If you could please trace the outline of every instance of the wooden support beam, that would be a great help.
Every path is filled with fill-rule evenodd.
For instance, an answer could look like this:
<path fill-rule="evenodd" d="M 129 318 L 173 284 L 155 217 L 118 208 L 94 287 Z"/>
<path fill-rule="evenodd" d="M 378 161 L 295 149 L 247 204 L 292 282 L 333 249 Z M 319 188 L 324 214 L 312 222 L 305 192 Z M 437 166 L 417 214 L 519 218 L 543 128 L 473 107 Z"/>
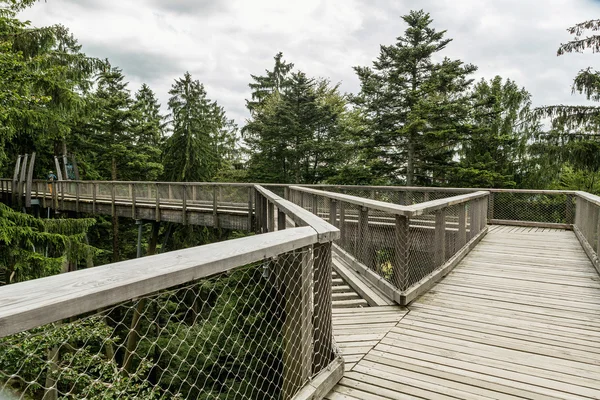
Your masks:
<path fill-rule="evenodd" d="M 248 231 L 251 232 L 253 231 L 253 208 L 254 210 L 253 203 L 253 192 L 254 190 L 251 186 L 248 190 Z"/>
<path fill-rule="evenodd" d="M 467 227 L 466 208 L 466 204 L 460 204 L 458 210 L 458 226 L 457 245 L 457 249 L 460 249 L 466 245 L 467 241 L 467 233 L 466 229 Z"/>
<path fill-rule="evenodd" d="M 97 183 L 92 183 L 92 208 L 94 215 L 96 212 L 97 192 Z"/>
<path fill-rule="evenodd" d="M 312 322 L 313 328 L 313 349 L 312 372 L 317 373 L 327 366 L 333 359 L 335 355 L 333 347 L 332 302 L 332 288 L 331 284 L 332 268 L 331 257 L 332 259 L 332 245 L 330 241 L 329 243 L 317 244 L 313 246 L 314 251 L 313 266 L 313 287 L 314 309 Z"/>
<path fill-rule="evenodd" d="M 187 214 L 187 187 L 183 185 L 182 200 L 182 221 L 183 225 L 187 225 L 188 221 Z"/>
<path fill-rule="evenodd" d="M 76 203 L 75 210 L 76 208 L 76 213 L 79 213 L 80 209 L 80 184 L 78 180 L 75 184 L 76 186 Z"/>
<path fill-rule="evenodd" d="M 57 156 L 54 156 L 55 165 L 56 171 L 56 175 L 59 181 L 61 181 L 63 180 L 63 176 L 62 174 L 59 160 Z"/>
<path fill-rule="evenodd" d="M 213 227 L 217 228 L 219 227 L 218 214 L 218 198 L 217 185 L 213 186 Z"/>
<path fill-rule="evenodd" d="M 36 152 L 33 152 L 29 163 L 26 180 L 26 194 L 25 205 L 27 208 L 31 207 L 32 188 L 33 184 L 33 174 L 36 156 Z"/>
<path fill-rule="evenodd" d="M 24 158 L 22 161 L 22 165 L 20 169 L 20 175 L 19 179 L 17 192 L 18 198 L 18 204 L 20 208 L 23 204 L 23 197 L 25 193 L 25 189 L 26 173 L 29 156 L 28 154 L 25 154 Z"/>
<path fill-rule="evenodd" d="M 311 196 L 312 206 L 312 212 L 313 214 L 318 216 L 318 199 L 317 195 L 313 195 Z"/>
<path fill-rule="evenodd" d="M 410 243 L 409 230 L 409 217 L 398 215 L 395 218 L 394 252 L 393 265 L 393 277 L 392 279 L 394 286 L 400 290 L 405 290 L 407 283 L 409 252 Z"/>
<path fill-rule="evenodd" d="M 337 200 L 333 199 L 329 199 L 329 223 L 333 225 L 334 226 L 338 227 L 337 220 Z"/>
<path fill-rule="evenodd" d="M 490 220 L 494 219 L 494 194 L 492 191 L 489 195 L 488 205 L 488 209 L 487 218 Z"/>
<path fill-rule="evenodd" d="M 116 198 L 116 186 L 114 182 L 112 182 L 110 183 L 111 187 L 111 215 L 114 219 L 116 216 L 116 206 L 115 202 Z"/>
<path fill-rule="evenodd" d="M 21 166 L 22 162 L 22 155 L 18 155 L 18 157 L 15 166 L 13 177 L 11 190 L 12 204 L 15 204 L 17 200 L 17 196 L 18 180 Z"/>
<path fill-rule="evenodd" d="M 63 154 L 63 158 L 64 176 L 64 180 L 70 180 L 70 178 L 68 174 L 68 170 L 67 168 L 68 162 L 67 155 L 65 154 Z"/>
<path fill-rule="evenodd" d="M 437 268 L 445 263 L 446 249 L 446 209 L 442 209 L 437 211 L 435 215 L 435 238 L 434 242 L 435 256 L 435 267 Z"/>
<path fill-rule="evenodd" d="M 136 220 L 136 198 L 135 187 L 133 183 L 131 183 L 128 185 L 129 187 L 128 191 L 129 190 L 132 203 L 132 210 L 131 208 L 132 215 L 132 219 Z"/>
<path fill-rule="evenodd" d="M 312 374 L 313 336 L 312 306 L 313 288 L 313 281 L 312 276 L 314 263 L 313 252 L 309 246 L 285 255 L 286 261 L 281 272 L 284 276 L 285 298 L 285 319 L 283 329 L 284 334 L 283 343 L 283 400 L 289 400 L 309 379 Z"/>
<path fill-rule="evenodd" d="M 362 207 L 359 212 L 358 229 L 358 245 L 359 253 L 358 260 L 370 268 L 373 267 L 370 257 L 368 257 L 369 247 L 369 228 L 368 219 L 369 209 L 365 207 Z"/>
<path fill-rule="evenodd" d="M 340 229 L 340 243 L 342 247 L 344 247 L 346 242 L 347 236 L 346 218 L 345 213 L 346 215 L 346 210 L 345 203 L 341 201 L 339 203 L 339 211 L 340 213 L 339 224 L 338 228 Z"/>
<path fill-rule="evenodd" d="M 155 218 L 156 222 L 160 222 L 161 220 L 160 198 L 159 191 L 159 185 L 157 182 L 155 185 L 156 192 L 155 203 Z"/>
<path fill-rule="evenodd" d="M 268 204 L 268 232 L 272 232 L 275 231 L 275 207 L 274 203 L 270 202 Z"/>
<path fill-rule="evenodd" d="M 286 229 L 287 225 L 287 218 L 286 214 L 282 211 L 278 209 L 277 214 L 278 218 L 276 219 L 278 220 L 277 224 L 277 228 L 278 230 L 282 230 Z"/>

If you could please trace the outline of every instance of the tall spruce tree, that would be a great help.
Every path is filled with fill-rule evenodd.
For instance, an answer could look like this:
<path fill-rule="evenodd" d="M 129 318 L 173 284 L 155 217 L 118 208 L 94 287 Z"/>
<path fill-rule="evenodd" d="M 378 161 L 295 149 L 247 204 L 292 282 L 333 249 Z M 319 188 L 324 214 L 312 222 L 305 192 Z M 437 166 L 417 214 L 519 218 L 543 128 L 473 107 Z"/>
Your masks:
<path fill-rule="evenodd" d="M 255 75 L 250 75 L 253 81 L 248 85 L 252 91 L 251 96 L 252 100 L 246 100 L 247 109 L 252 112 L 258 109 L 271 94 L 280 92 L 284 89 L 288 87 L 289 81 L 289 76 L 294 67 L 294 63 L 289 63 L 283 60 L 283 53 L 279 52 L 274 56 L 275 63 L 272 71 L 266 69 L 266 75 L 261 76 Z"/>
<path fill-rule="evenodd" d="M 216 102 L 209 99 L 203 85 L 198 80 L 193 80 L 190 73 L 186 72 L 183 78 L 176 80 L 169 92 L 171 96 L 169 102 L 170 120 L 172 135 L 167 139 L 164 160 L 165 172 L 165 179 L 172 181 L 198 182 L 211 180 L 217 172 L 218 164 L 216 147 L 214 142 L 223 128 L 224 118 L 224 111 Z"/>
<path fill-rule="evenodd" d="M 422 11 L 412 11 L 401 18 L 408 26 L 403 36 L 398 37 L 395 45 L 381 46 L 380 55 L 371 67 L 355 67 L 361 83 L 361 91 L 355 102 L 363 108 L 369 125 L 371 167 L 376 176 L 383 176 L 393 181 L 404 181 L 407 185 L 420 184 L 443 184 L 447 166 L 452 164 L 455 147 L 463 133 L 468 114 L 469 100 L 466 91 L 471 83 L 469 75 L 476 70 L 475 66 L 446 58 L 439 62 L 434 62 L 433 58 L 447 46 L 451 39 L 445 38 L 446 31 L 436 31 L 431 25 L 433 21 L 428 13 Z"/>
<path fill-rule="evenodd" d="M 134 156 L 127 164 L 138 176 L 140 180 L 156 180 L 163 172 L 163 166 L 161 161 L 162 153 L 162 148 L 165 142 L 163 117 L 160 113 L 160 105 L 154 93 L 147 84 L 143 84 L 140 89 L 135 95 L 135 101 L 133 105 L 133 133 L 132 144 L 135 149 Z"/>
<path fill-rule="evenodd" d="M 464 136 L 460 144 L 460 160 L 451 184 L 455 185 L 477 187 L 514 187 L 521 183 L 524 175 L 527 171 L 527 141 L 539 128 L 539 120 L 532 115 L 531 96 L 524 88 L 519 88 L 515 82 L 509 79 L 504 81 L 499 75 L 489 81 L 483 79 L 475 85 L 473 92 L 472 131 Z"/>

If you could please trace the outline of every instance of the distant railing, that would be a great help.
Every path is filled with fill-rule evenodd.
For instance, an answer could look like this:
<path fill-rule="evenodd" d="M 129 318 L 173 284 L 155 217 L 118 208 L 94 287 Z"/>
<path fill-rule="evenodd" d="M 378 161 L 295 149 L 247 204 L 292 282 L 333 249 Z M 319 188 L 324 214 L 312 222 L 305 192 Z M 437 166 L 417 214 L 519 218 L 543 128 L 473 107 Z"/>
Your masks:
<path fill-rule="evenodd" d="M 296 204 L 340 228 L 340 239 L 335 242 L 341 255 L 363 276 L 398 303 L 408 304 L 454 267 L 487 231 L 487 207 L 489 192 L 482 191 L 406 206 L 337 193 L 328 192 L 292 185 L 287 196 Z"/>
<path fill-rule="evenodd" d="M 293 222 L 283 230 L 265 229 L 263 234 L 97 267 L 0 287 L 0 391 L 26 398 L 56 399 L 60 398 L 217 399 L 274 399 L 311 398 L 311 393 L 327 392 L 343 375 L 343 362 L 333 342 L 331 311 L 331 242 L 339 237 L 338 229 L 258 185 L 252 188 L 262 209 L 277 209 L 281 219 L 288 218 Z M 150 197 L 164 198 L 159 185 L 143 187 L 126 183 L 121 186 L 109 184 L 110 196 L 117 198 L 121 190 L 134 193 L 136 198 L 144 198 L 138 188 Z M 79 185 L 78 194 L 96 187 L 96 200 L 106 195 L 101 186 Z M 189 201 L 206 201 L 207 197 L 189 197 Z M 72 196 L 71 189 L 61 192 Z M 180 185 L 172 185 L 175 194 Z"/>

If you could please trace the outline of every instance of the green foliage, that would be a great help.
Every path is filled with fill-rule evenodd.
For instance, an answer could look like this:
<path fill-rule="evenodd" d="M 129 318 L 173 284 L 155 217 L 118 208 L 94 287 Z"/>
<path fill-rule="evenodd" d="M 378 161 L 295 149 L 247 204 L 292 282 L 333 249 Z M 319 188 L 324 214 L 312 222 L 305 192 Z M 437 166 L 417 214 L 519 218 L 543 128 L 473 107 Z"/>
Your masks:
<path fill-rule="evenodd" d="M 85 236 L 89 228 L 95 223 L 95 219 L 41 219 L 25 214 L 17 212 L 0 203 L 0 270 L 5 284 L 54 275 L 64 270 L 75 268 L 79 262 L 96 254 L 97 250 L 86 243 Z"/>
<path fill-rule="evenodd" d="M 444 183 L 448 169 L 453 163 L 454 150 L 467 128 L 469 103 L 468 89 L 472 81 L 468 77 L 476 70 L 475 66 L 446 58 L 439 62 L 433 62 L 452 39 L 445 39 L 445 31 L 436 31 L 431 25 L 433 21 L 428 13 L 413 10 L 402 18 L 408 26 L 403 36 L 398 37 L 394 45 L 382 45 L 379 56 L 372 67 L 355 67 L 361 83 L 361 91 L 354 102 L 363 109 L 368 126 L 367 131 L 371 143 L 365 149 L 374 175 L 396 181 L 404 181 L 408 185 L 428 185 Z"/>

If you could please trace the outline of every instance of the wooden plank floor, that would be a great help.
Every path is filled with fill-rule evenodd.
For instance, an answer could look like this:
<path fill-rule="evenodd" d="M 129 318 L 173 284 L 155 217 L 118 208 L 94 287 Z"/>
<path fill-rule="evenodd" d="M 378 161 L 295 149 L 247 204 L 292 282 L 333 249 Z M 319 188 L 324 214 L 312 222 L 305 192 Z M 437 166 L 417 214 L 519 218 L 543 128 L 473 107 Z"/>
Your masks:
<path fill-rule="evenodd" d="M 397 324 L 382 336 L 370 331 L 368 322 L 359 325 L 365 335 L 372 335 L 364 349 L 367 353 L 355 358 L 348 357 L 345 376 L 326 398 L 331 400 L 380 399 L 523 399 L 565 399 L 600 398 L 600 280 L 572 232 L 532 228 L 493 227 L 488 234 L 451 274 L 410 306 L 408 314 L 398 309 L 402 317 Z M 342 351 L 348 349 L 342 340 Z M 361 310 L 378 310 L 374 307 Z M 339 324 L 336 333 L 341 334 Z"/>

